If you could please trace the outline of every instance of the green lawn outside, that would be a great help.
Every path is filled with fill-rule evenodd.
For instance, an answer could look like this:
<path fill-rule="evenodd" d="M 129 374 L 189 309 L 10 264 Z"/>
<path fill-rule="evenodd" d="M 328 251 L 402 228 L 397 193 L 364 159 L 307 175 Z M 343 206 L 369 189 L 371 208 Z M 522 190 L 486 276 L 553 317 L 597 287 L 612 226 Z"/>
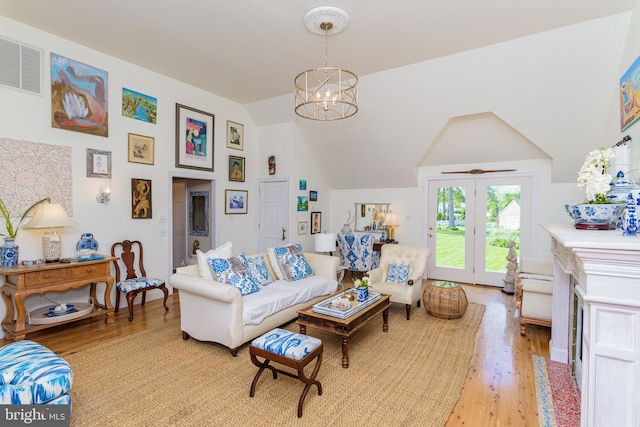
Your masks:
<path fill-rule="evenodd" d="M 436 258 L 438 266 L 464 269 L 464 239 L 465 227 L 458 227 L 457 231 L 444 228 L 438 228 L 437 233 Z M 506 272 L 508 248 L 504 247 L 488 246 L 486 250 L 487 262 L 486 271 Z M 495 235 L 505 235 L 505 230 L 489 230 L 487 238 L 489 240 Z M 511 235 L 512 240 L 519 241 L 519 233 L 517 232 Z"/>

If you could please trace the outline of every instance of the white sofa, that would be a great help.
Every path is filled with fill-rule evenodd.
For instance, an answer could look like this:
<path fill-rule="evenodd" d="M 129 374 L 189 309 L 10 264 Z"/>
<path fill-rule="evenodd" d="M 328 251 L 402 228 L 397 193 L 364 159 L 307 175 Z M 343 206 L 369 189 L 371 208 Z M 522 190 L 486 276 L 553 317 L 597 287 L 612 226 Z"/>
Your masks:
<path fill-rule="evenodd" d="M 233 286 L 213 280 L 205 279 L 200 276 L 198 264 L 179 268 L 169 279 L 170 284 L 179 291 L 181 318 L 181 329 L 185 340 L 192 337 L 198 340 L 215 342 L 228 347 L 232 355 L 236 356 L 238 348 L 243 344 L 285 323 L 297 318 L 297 311 L 319 301 L 336 292 L 338 284 L 336 280 L 340 258 L 332 256 L 309 253 L 303 254 L 313 271 L 314 275 L 300 280 L 290 282 L 278 280 L 269 259 L 268 255 L 263 253 L 270 274 L 276 281 L 261 287 L 259 292 L 243 296 L 238 289 Z M 268 310 L 271 314 L 264 312 L 262 308 Z"/>

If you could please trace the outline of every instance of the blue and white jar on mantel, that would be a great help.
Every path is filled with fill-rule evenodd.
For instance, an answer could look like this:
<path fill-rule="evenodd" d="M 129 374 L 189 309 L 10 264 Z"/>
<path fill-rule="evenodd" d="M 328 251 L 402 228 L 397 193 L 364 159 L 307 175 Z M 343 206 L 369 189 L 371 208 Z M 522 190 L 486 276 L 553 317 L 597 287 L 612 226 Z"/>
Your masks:
<path fill-rule="evenodd" d="M 16 239 L 12 238 L 4 238 L 4 246 L 0 247 L 0 265 L 3 267 L 13 267 L 17 266 L 18 262 L 19 254 L 19 247 L 14 243 Z"/>
<path fill-rule="evenodd" d="M 623 231 L 622 235 L 625 236 L 633 237 L 637 236 L 638 228 L 638 224 L 637 209 L 638 201 L 634 194 L 635 193 L 629 193 L 627 197 L 627 202 L 624 211 L 622 215 L 621 227 Z"/>

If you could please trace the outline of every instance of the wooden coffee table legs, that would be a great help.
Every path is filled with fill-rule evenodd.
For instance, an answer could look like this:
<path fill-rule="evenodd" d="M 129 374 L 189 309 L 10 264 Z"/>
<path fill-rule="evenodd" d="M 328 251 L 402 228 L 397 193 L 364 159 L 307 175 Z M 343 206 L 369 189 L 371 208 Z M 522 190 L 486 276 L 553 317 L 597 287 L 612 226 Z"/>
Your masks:
<path fill-rule="evenodd" d="M 351 329 L 341 325 L 336 324 L 330 332 L 342 336 L 342 367 L 345 369 L 349 367 L 349 342 L 351 335 L 358 329 Z M 388 332 L 388 304 L 382 312 L 383 320 L 383 332 Z M 307 325 L 299 323 L 301 334 L 306 335 L 307 331 Z M 330 330 L 326 328 L 327 322 L 324 322 L 322 327 L 318 329 Z"/>

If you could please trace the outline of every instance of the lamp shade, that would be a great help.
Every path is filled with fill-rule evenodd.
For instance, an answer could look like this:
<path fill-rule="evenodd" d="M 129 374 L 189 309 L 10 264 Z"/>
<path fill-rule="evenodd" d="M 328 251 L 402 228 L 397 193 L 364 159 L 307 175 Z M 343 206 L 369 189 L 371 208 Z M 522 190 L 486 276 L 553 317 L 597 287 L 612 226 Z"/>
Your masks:
<path fill-rule="evenodd" d="M 336 250 L 336 233 L 319 233 L 315 235 L 315 252 L 332 252 Z"/>
<path fill-rule="evenodd" d="M 384 222 L 384 225 L 389 226 L 398 226 L 398 220 L 396 214 L 391 211 L 389 211 L 386 215 Z"/>
<path fill-rule="evenodd" d="M 25 228 L 32 228 L 36 229 L 41 228 L 63 227 L 77 225 L 77 222 L 69 217 L 62 206 L 58 204 L 53 204 L 44 202 L 37 205 L 34 215 L 30 221 L 25 226 Z"/>

